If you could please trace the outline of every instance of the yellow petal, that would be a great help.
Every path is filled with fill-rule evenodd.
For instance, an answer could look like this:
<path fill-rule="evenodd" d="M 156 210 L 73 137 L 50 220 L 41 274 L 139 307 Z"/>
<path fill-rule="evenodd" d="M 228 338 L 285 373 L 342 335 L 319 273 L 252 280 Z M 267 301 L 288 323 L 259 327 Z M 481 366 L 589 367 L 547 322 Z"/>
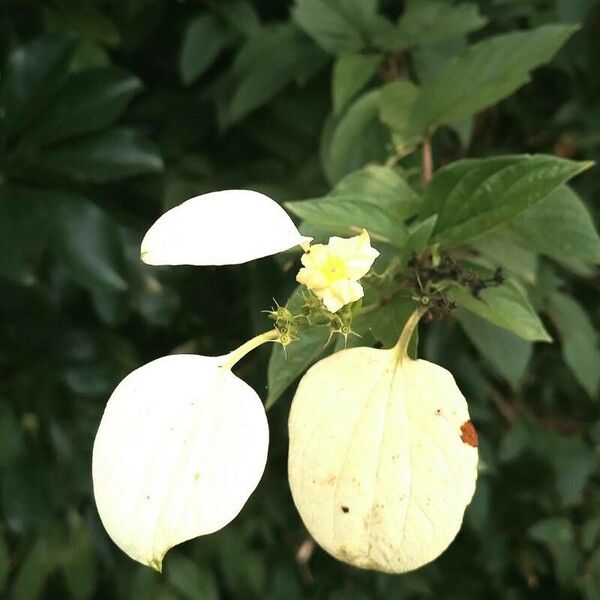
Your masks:
<path fill-rule="evenodd" d="M 189 200 L 163 214 L 146 233 L 141 246 L 141 257 L 144 262 L 154 265 L 214 265 L 237 264 L 278 253 L 298 245 L 303 246 L 311 239 L 301 235 L 287 213 L 272 199 L 255 191 L 243 190 L 226 190 L 202 195 Z"/>
<path fill-rule="evenodd" d="M 475 431 L 469 420 L 467 405 L 451 374 L 447 370 L 427 361 L 397 360 L 394 350 L 356 348 L 339 352 L 315 364 L 302 379 L 292 404 L 289 422 L 289 480 L 294 501 L 307 528 L 317 542 L 332 555 L 354 566 L 392 573 L 401 573 L 418 568 L 439 556 L 453 540 L 461 525 L 465 508 L 471 500 L 475 487 L 478 457 Z"/>
<path fill-rule="evenodd" d="M 253 389 L 230 372 L 219 367 L 224 358 L 189 355 L 174 355 L 158 359 L 132 372 L 118 386 L 108 402 L 95 440 L 93 454 L 93 478 L 95 499 L 102 522 L 115 543 L 133 559 L 160 570 L 164 554 L 173 546 L 190 539 L 217 531 L 236 517 L 259 482 L 265 466 L 268 444 L 268 427 L 262 403 Z"/>

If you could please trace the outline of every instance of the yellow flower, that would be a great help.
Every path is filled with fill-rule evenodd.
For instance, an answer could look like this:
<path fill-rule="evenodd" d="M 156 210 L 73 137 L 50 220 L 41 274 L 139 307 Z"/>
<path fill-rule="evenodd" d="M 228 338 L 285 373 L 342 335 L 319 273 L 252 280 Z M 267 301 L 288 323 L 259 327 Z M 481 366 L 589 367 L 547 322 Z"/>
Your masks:
<path fill-rule="evenodd" d="M 311 245 L 301 259 L 303 266 L 295 279 L 315 293 L 323 302 L 326 308 L 332 312 L 336 312 L 345 305 L 355 301 L 363 297 L 364 291 L 358 280 L 368 272 L 375 259 L 379 256 L 379 252 L 371 247 L 368 233 L 364 228 L 360 235 L 349 238 L 331 237 L 327 245 L 321 244 Z"/>

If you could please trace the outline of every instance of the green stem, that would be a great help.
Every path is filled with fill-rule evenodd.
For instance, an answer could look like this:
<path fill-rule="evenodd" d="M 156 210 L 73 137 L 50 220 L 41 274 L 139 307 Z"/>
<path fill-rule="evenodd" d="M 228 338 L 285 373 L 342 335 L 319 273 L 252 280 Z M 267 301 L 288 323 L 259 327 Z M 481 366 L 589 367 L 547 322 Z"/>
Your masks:
<path fill-rule="evenodd" d="M 227 355 L 227 359 L 221 366 L 221 368 L 229 370 L 240 360 L 247 354 L 259 346 L 267 342 L 276 341 L 280 335 L 278 331 L 273 329 L 256 336 L 249 340 Z"/>
<path fill-rule="evenodd" d="M 408 347 L 411 339 L 420 319 L 427 311 L 429 307 L 422 306 L 418 306 L 407 321 L 402 331 L 398 341 L 394 349 L 396 357 L 400 360 L 408 358 Z"/>

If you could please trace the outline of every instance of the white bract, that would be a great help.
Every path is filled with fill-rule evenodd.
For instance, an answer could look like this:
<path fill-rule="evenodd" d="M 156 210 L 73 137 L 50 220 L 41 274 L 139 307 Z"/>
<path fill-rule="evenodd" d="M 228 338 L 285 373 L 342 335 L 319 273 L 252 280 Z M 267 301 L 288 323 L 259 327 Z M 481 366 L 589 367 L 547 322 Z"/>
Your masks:
<path fill-rule="evenodd" d="M 246 190 L 226 190 L 201 195 L 187 201 L 163 214 L 146 233 L 141 246 L 141 257 L 144 262 L 153 265 L 215 265 L 238 264 L 281 252 L 290 248 L 307 244 L 312 239 L 302 236 L 287 213 L 272 199 L 258 192 Z"/>
<path fill-rule="evenodd" d="M 264 408 L 255 391 L 223 365 L 228 357 L 208 357 L 192 355 L 176 355 L 160 358 L 133 371 L 118 386 L 108 402 L 95 440 L 93 454 L 93 482 L 97 507 L 105 528 L 117 545 L 133 559 L 160 570 L 163 557 L 171 547 L 192 538 L 219 530 L 238 514 L 257 485 L 265 468 L 269 434 Z"/>
<path fill-rule="evenodd" d="M 474 494 L 478 458 L 476 433 L 469 420 L 467 405 L 450 372 L 432 363 L 398 356 L 398 349 L 384 350 L 361 347 L 339 352 L 315 364 L 301 380 L 292 404 L 289 422 L 289 480 L 294 501 L 307 528 L 316 541 L 333 556 L 355 566 L 392 573 L 401 573 L 415 569 L 437 558 L 454 539 L 462 523 L 464 511 Z"/>

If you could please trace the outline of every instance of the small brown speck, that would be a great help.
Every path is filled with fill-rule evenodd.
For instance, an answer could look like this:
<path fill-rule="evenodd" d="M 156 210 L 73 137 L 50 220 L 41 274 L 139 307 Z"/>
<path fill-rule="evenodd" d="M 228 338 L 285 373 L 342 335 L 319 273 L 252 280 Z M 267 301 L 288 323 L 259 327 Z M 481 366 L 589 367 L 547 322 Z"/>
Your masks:
<path fill-rule="evenodd" d="M 348 508 L 350 507 L 345 506 L 341 506 L 341 509 L 343 513 L 348 513 L 350 509 Z"/>
<path fill-rule="evenodd" d="M 436 409 L 435 414 L 439 416 L 440 414 L 441 416 L 441 409 L 437 408 L 439 409 Z"/>
<path fill-rule="evenodd" d="M 461 439 L 464 443 L 476 448 L 478 445 L 478 438 L 477 433 L 471 421 L 469 420 L 462 425 L 460 429 L 461 433 Z"/>

